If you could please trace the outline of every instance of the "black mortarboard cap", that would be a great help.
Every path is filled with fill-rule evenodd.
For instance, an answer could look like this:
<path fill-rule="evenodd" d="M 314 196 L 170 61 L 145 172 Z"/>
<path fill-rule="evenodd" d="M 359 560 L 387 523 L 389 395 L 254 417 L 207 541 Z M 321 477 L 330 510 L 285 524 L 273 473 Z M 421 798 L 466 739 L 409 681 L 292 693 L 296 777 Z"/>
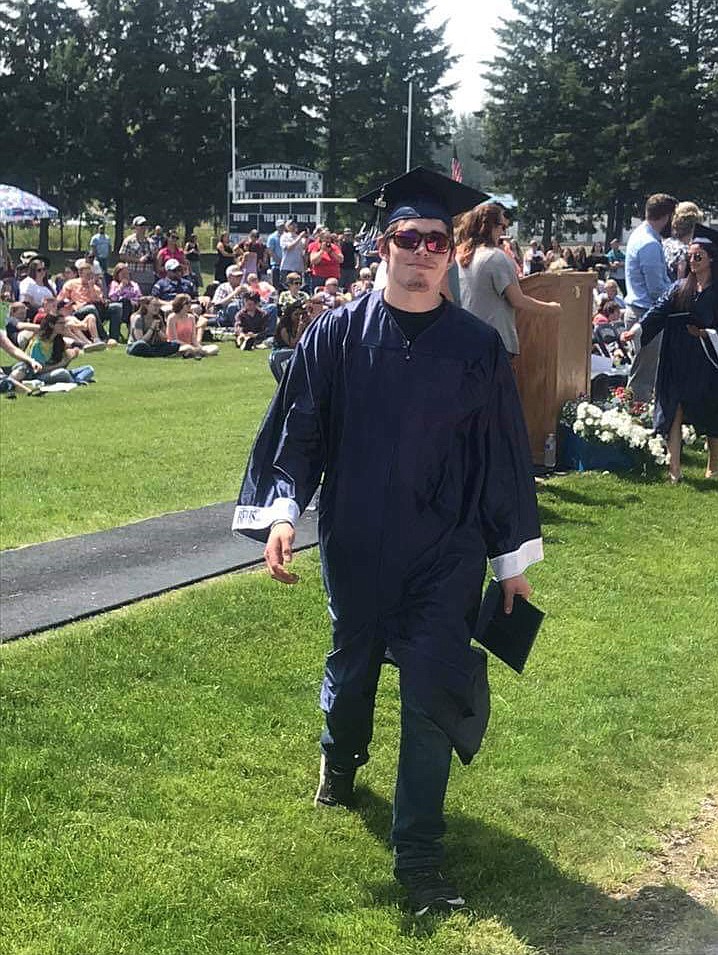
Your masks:
<path fill-rule="evenodd" d="M 694 228 L 693 241 L 697 241 L 710 242 L 718 248 L 718 229 L 712 228 L 699 223 L 697 223 Z"/>
<path fill-rule="evenodd" d="M 405 174 L 358 198 L 358 202 L 377 207 L 383 213 L 384 227 L 400 219 L 432 218 L 443 220 L 450 229 L 453 217 L 489 199 L 488 195 L 421 166 L 417 166 Z"/>

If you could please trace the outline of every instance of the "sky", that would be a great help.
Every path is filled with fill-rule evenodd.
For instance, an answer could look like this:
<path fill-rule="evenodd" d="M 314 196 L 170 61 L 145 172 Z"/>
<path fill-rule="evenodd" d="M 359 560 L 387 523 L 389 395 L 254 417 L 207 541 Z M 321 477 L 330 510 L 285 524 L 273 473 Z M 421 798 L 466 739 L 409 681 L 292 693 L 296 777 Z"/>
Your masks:
<path fill-rule="evenodd" d="M 509 17 L 512 11 L 510 0 L 437 0 L 434 9 L 428 20 L 430 26 L 434 26 L 446 20 L 446 41 L 454 54 L 460 57 L 459 63 L 447 75 L 448 80 L 459 84 L 452 100 L 452 108 L 455 113 L 469 113 L 483 106 L 486 90 L 483 74 L 485 67 L 478 61 L 492 59 L 496 52 L 496 38 L 493 30 L 499 23 L 499 16 Z"/>

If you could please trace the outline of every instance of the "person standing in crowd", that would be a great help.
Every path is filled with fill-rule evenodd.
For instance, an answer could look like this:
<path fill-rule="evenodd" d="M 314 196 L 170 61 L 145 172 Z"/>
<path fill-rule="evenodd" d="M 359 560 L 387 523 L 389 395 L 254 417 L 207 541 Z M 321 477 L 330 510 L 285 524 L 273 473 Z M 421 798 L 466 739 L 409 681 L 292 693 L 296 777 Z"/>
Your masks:
<path fill-rule="evenodd" d="M 626 251 L 626 282 L 627 286 L 625 319 L 627 324 L 640 323 L 641 318 L 661 297 L 671 287 L 663 252 L 662 238 L 670 235 L 672 218 L 678 200 L 667 194 L 658 193 L 650 196 L 646 203 L 644 220 L 629 236 Z M 633 338 L 634 355 L 628 384 L 637 400 L 645 402 L 650 401 L 654 390 L 661 337 L 659 332 L 644 348 L 639 334 Z"/>
<path fill-rule="evenodd" d="M 157 256 L 161 249 L 165 247 L 167 240 L 165 236 L 161 225 L 156 225 L 153 230 L 148 239 L 150 245 L 152 256 L 156 260 Z"/>
<path fill-rule="evenodd" d="M 229 234 L 227 231 L 221 233 L 215 247 L 217 255 L 214 266 L 214 278 L 216 282 L 224 282 L 227 268 L 235 263 L 235 258 L 232 249 Z"/>
<path fill-rule="evenodd" d="M 111 249 L 111 244 L 106 232 L 106 228 L 104 224 L 100 224 L 97 231 L 90 239 L 89 247 L 94 254 L 99 265 L 103 273 L 107 273 L 109 257 Z"/>
<path fill-rule="evenodd" d="M 520 349 L 515 317 L 515 309 L 524 309 L 547 315 L 560 314 L 561 306 L 554 302 L 545 303 L 526 295 L 522 292 L 513 262 L 506 254 L 499 243 L 508 226 L 503 209 L 499 204 L 484 203 L 467 212 L 461 219 L 456 232 L 458 273 L 461 306 L 496 329 L 512 359 L 519 355 Z"/>
<path fill-rule="evenodd" d="M 280 243 L 282 254 L 280 265 L 280 282 L 285 285 L 287 277 L 290 272 L 295 272 L 302 275 L 304 271 L 304 257 L 307 233 L 305 229 L 298 233 L 296 221 L 290 220 L 285 224 L 285 230 L 281 236 Z"/>
<path fill-rule="evenodd" d="M 529 246 L 524 255 L 523 266 L 523 273 L 525 277 L 545 270 L 545 256 L 537 239 L 531 239 Z"/>
<path fill-rule="evenodd" d="M 666 437 L 669 451 L 669 481 L 674 484 L 682 480 L 681 461 L 682 429 L 684 424 L 692 424 L 698 434 L 706 435 L 709 452 L 705 477 L 718 479 L 718 231 L 699 226 L 703 234 L 694 236 L 687 255 L 689 270 L 688 276 L 674 284 L 630 329 L 621 335 L 621 341 L 632 341 L 640 330 L 644 344 L 662 333 L 657 375 L 654 426 L 657 432 Z"/>
<path fill-rule="evenodd" d="M 625 254 L 620 247 L 620 242 L 618 238 L 611 239 L 609 251 L 606 256 L 610 276 L 617 284 L 624 296 L 626 292 L 625 275 L 625 262 L 626 258 Z"/>
<path fill-rule="evenodd" d="M 323 229 L 317 238 L 309 247 L 309 256 L 311 279 L 311 292 L 324 285 L 327 279 L 332 278 L 339 280 L 343 259 L 340 246 L 332 240 L 331 235 L 328 229 Z"/>
<path fill-rule="evenodd" d="M 186 261 L 189 263 L 191 271 L 200 278 L 199 285 L 202 286 L 201 258 L 198 240 L 196 234 L 192 233 L 185 236 L 184 251 Z"/>
<path fill-rule="evenodd" d="M 174 231 L 170 231 L 167 236 L 166 244 L 160 249 L 156 256 L 155 265 L 156 274 L 158 278 L 164 278 L 166 275 L 166 263 L 170 260 L 177 260 L 182 267 L 187 261 L 186 257 L 183 251 L 179 246 L 179 238 L 178 233 Z"/>
<path fill-rule="evenodd" d="M 120 259 L 128 264 L 130 271 L 130 278 L 137 283 L 144 295 L 150 290 L 155 280 L 154 271 L 154 256 L 149 242 L 146 236 L 146 218 L 142 216 L 136 216 L 132 221 L 134 232 L 125 238 L 121 246 L 119 254 Z"/>
<path fill-rule="evenodd" d="M 520 403 L 506 353 L 497 332 L 440 295 L 453 254 L 452 217 L 481 201 L 477 191 L 419 167 L 360 200 L 388 210 L 379 252 L 389 265 L 386 287 L 319 316 L 302 335 L 254 445 L 235 513 L 232 530 L 266 542 L 265 559 L 272 578 L 289 585 L 298 581 L 290 571 L 296 520 L 311 500 L 323 474 L 318 536 L 324 581 L 329 595 L 334 650 L 328 655 L 320 702 L 326 717 L 316 805 L 331 807 L 352 804 L 356 770 L 368 761 L 377 684 L 386 653 L 399 668 L 401 732 L 392 832 L 395 875 L 407 891 L 414 914 L 464 906 L 460 893 L 441 873 L 444 802 L 453 750 L 468 764 L 480 747 L 488 719 L 487 654 L 471 647 L 471 615 L 480 597 L 487 552 L 503 587 L 505 611 L 512 612 L 514 597 L 531 593 L 523 571 L 542 556 L 532 464 Z"/>
<path fill-rule="evenodd" d="M 343 231 L 339 246 L 342 257 L 342 261 L 339 279 L 339 284 L 344 291 L 350 292 L 353 284 L 356 280 L 359 257 L 351 228 L 346 227 Z"/>
<path fill-rule="evenodd" d="M 669 278 L 673 282 L 687 277 L 689 270 L 687 257 L 689 245 L 693 236 L 695 225 L 703 221 L 703 214 L 694 202 L 679 202 L 675 209 L 671 223 L 672 235 L 663 240 L 663 251 Z"/>
<path fill-rule="evenodd" d="M 281 236 L 284 230 L 284 222 L 278 219 L 275 223 L 275 230 L 268 237 L 266 245 L 271 273 L 271 282 L 274 287 L 279 289 L 280 283 L 280 270 L 282 255 L 281 240 Z"/>

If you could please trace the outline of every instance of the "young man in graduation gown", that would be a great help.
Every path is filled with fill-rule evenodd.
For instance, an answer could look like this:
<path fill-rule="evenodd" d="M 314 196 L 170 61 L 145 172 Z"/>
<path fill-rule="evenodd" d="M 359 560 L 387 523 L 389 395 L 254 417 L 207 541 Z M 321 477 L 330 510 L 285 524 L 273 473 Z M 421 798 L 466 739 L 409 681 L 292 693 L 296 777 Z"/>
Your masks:
<path fill-rule="evenodd" d="M 295 523 L 323 478 L 319 508 L 319 546 L 333 632 L 321 694 L 325 718 L 317 805 L 351 805 L 356 770 L 369 759 L 375 695 L 381 664 L 388 659 L 400 668 L 401 734 L 392 831 L 396 877 L 406 888 L 415 913 L 465 904 L 457 889 L 441 873 L 444 801 L 453 749 L 466 765 L 478 751 L 488 721 L 489 703 L 485 653 L 471 644 L 471 620 L 479 602 L 488 557 L 503 586 L 507 610 L 516 596 L 531 593 L 523 570 L 543 556 L 526 428 L 507 354 L 496 330 L 441 297 L 439 290 L 453 258 L 452 218 L 484 198 L 474 190 L 419 167 L 362 199 L 387 208 L 386 229 L 379 246 L 389 272 L 386 287 L 320 316 L 304 333 L 256 439 L 235 512 L 233 531 L 266 541 L 265 558 L 271 576 L 287 584 L 298 580 L 290 571 Z"/>

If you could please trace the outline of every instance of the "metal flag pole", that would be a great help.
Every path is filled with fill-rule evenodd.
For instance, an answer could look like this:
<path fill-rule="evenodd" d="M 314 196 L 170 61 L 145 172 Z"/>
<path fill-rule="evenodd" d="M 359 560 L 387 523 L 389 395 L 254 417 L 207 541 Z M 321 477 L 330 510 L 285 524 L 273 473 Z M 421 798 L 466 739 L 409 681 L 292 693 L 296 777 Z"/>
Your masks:
<path fill-rule="evenodd" d="M 235 202 L 237 198 L 236 193 L 236 101 L 235 88 L 232 87 L 230 96 L 231 110 L 231 152 L 232 174 L 232 188 L 231 186 L 232 201 Z"/>
<path fill-rule="evenodd" d="M 413 92 L 413 82 L 409 80 L 408 89 L 408 102 L 407 125 L 406 163 L 406 173 L 411 169 L 411 148 L 412 126 Z"/>

